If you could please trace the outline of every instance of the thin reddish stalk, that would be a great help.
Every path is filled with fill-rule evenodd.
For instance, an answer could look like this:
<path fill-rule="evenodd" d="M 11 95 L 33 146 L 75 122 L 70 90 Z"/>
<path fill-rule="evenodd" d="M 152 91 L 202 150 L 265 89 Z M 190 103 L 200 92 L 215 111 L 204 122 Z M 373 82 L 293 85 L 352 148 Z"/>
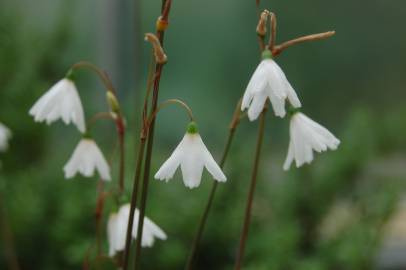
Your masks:
<path fill-rule="evenodd" d="M 327 32 L 309 35 L 293 39 L 283 43 L 274 47 L 272 51 L 273 55 L 275 56 L 281 53 L 287 48 L 294 45 L 305 42 L 312 41 L 320 40 L 328 38 L 334 35 L 336 31 L 329 31 Z"/>
<path fill-rule="evenodd" d="M 245 250 L 246 242 L 248 236 L 249 228 L 251 217 L 252 206 L 257 180 L 257 175 L 260 161 L 260 157 L 262 146 L 264 132 L 265 126 L 265 119 L 266 109 L 264 109 L 260 116 L 257 143 L 253 169 L 252 174 L 250 187 L 245 211 L 243 227 L 242 229 L 239 246 L 236 259 L 235 270 L 240 270 Z"/>

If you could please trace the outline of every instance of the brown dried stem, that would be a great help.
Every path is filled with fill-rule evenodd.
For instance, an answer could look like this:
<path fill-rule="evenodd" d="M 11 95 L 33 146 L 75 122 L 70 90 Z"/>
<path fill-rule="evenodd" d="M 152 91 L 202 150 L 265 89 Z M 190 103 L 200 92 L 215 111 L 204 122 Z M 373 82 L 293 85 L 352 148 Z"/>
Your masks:
<path fill-rule="evenodd" d="M 281 53 L 287 48 L 294 45 L 305 42 L 326 39 L 334 35 L 336 31 L 330 31 L 322 33 L 321 33 L 304 36 L 290 40 L 274 47 L 272 50 L 272 54 L 275 56 L 280 54 Z"/>
<path fill-rule="evenodd" d="M 275 46 L 276 40 L 276 30 L 277 24 L 276 15 L 272 12 L 269 13 L 270 19 L 270 24 L 271 32 L 268 45 L 268 48 L 272 51 Z"/>

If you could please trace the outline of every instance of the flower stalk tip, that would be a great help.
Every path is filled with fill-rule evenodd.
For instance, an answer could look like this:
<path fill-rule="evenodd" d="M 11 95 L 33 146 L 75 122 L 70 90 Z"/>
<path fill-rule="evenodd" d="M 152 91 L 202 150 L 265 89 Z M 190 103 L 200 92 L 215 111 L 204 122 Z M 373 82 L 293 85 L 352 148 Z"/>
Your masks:
<path fill-rule="evenodd" d="M 146 33 L 145 36 L 145 40 L 151 43 L 153 47 L 154 51 L 155 61 L 159 64 L 165 64 L 167 61 L 167 57 L 163 49 L 159 40 L 154 34 L 150 33 Z"/>
<path fill-rule="evenodd" d="M 265 10 L 261 13 L 256 30 L 257 34 L 261 37 L 263 37 L 265 36 L 267 31 L 266 26 L 269 14 L 270 14 L 268 10 Z"/>

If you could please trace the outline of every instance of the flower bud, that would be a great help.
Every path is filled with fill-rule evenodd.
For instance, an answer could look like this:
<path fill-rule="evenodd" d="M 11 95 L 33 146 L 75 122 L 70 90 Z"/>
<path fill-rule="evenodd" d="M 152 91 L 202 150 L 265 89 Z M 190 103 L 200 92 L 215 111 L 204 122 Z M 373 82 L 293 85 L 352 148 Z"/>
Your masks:
<path fill-rule="evenodd" d="M 120 106 L 118 101 L 116 97 L 111 91 L 107 91 L 106 94 L 106 98 L 112 112 L 117 113 L 119 113 L 120 109 Z"/>

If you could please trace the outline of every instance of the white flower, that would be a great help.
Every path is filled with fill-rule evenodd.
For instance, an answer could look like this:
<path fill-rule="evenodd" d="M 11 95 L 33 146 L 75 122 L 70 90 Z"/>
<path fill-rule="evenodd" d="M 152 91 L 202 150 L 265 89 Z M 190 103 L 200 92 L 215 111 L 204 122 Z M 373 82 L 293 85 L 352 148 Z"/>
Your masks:
<path fill-rule="evenodd" d="M 64 78 L 57 83 L 38 100 L 30 110 L 29 114 L 33 116 L 35 121 L 40 122 L 45 122 L 49 125 L 60 118 L 67 124 L 71 122 L 76 125 L 80 132 L 85 133 L 85 125 L 84 114 L 82 104 L 75 85 L 73 81 L 67 78 Z"/>
<path fill-rule="evenodd" d="M 325 128 L 312 120 L 302 113 L 297 112 L 291 117 L 290 124 L 290 140 L 288 152 L 286 160 L 283 167 L 287 171 L 294 159 L 296 162 L 296 166 L 299 167 L 306 163 L 310 164 L 313 159 L 313 151 L 322 152 L 328 149 L 336 150 L 340 142 L 334 135 Z"/>
<path fill-rule="evenodd" d="M 107 226 L 107 232 L 109 244 L 109 256 L 114 256 L 118 252 L 124 250 L 125 246 L 127 229 L 129 218 L 130 208 L 130 204 L 126 204 L 121 206 L 118 213 L 112 213 L 109 218 Z M 167 240 L 167 236 L 163 230 L 159 228 L 156 224 L 152 222 L 149 218 L 145 217 L 144 222 L 141 244 L 142 247 L 152 247 L 154 243 L 156 238 L 163 240 Z M 135 209 L 132 232 L 132 238 L 136 239 L 137 233 L 139 214 L 138 209 Z"/>
<path fill-rule="evenodd" d="M 2 152 L 7 150 L 8 148 L 8 142 L 12 135 L 11 131 L 7 128 L 4 124 L 0 123 L 0 151 Z"/>
<path fill-rule="evenodd" d="M 286 97 L 294 108 L 298 108 L 302 106 L 295 91 L 287 79 L 284 73 L 274 60 L 271 59 L 271 54 L 268 50 L 263 53 L 264 60 L 261 61 L 250 80 L 243 97 L 241 108 L 242 111 L 248 108 L 248 118 L 252 121 L 258 118 L 259 114 L 263 111 L 267 98 L 269 98 L 273 108 L 275 115 L 283 118 L 286 115 L 285 106 Z"/>
<path fill-rule="evenodd" d="M 197 128 L 195 123 L 191 122 L 188 127 L 188 130 L 182 140 L 169 158 L 161 167 L 155 175 L 155 179 L 169 181 L 174 175 L 180 165 L 185 186 L 190 188 L 194 188 L 200 185 L 203 170 L 204 166 L 210 172 L 214 179 L 220 182 L 226 182 L 226 177 L 209 152 L 203 142 L 200 136 L 197 132 Z"/>
<path fill-rule="evenodd" d="M 108 181 L 111 180 L 110 172 L 110 168 L 101 151 L 98 147 L 94 140 L 87 138 L 83 138 L 79 143 L 75 149 L 70 159 L 64 167 L 65 177 L 67 178 L 71 178 L 75 176 L 77 172 L 81 173 L 84 177 L 91 177 L 94 175 L 94 171 L 97 170 L 102 180 Z"/>

